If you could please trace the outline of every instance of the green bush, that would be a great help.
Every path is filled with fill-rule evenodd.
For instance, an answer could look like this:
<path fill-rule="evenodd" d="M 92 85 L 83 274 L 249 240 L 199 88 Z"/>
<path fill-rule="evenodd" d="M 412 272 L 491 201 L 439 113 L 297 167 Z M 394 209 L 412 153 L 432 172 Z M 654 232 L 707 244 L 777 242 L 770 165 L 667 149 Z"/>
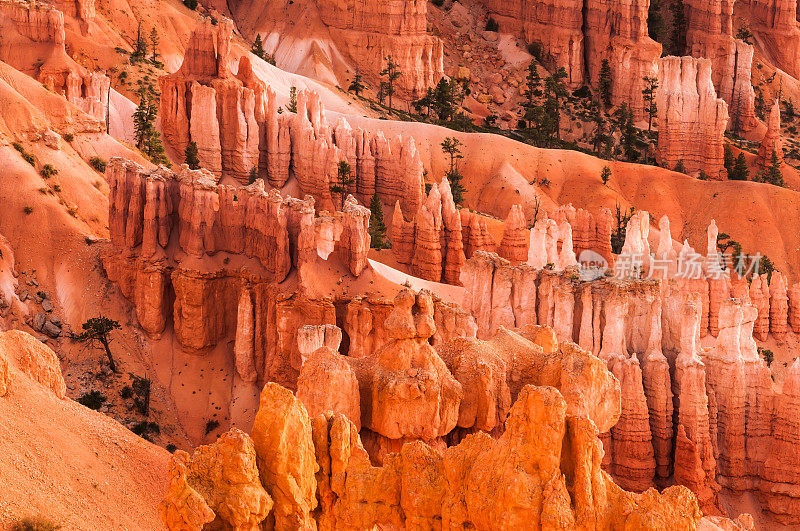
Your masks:
<path fill-rule="evenodd" d="M 207 436 L 209 434 L 219 427 L 219 422 L 216 420 L 210 420 L 206 423 L 205 432 Z"/>
<path fill-rule="evenodd" d="M 69 143 L 73 142 L 74 139 L 74 135 L 71 133 L 66 133 L 62 135 L 62 137 L 65 141 Z"/>
<path fill-rule="evenodd" d="M 106 161 L 100 157 L 96 156 L 90 157 L 89 163 L 94 169 L 100 173 L 104 173 L 106 169 Z"/>
<path fill-rule="evenodd" d="M 61 526 L 50 521 L 43 517 L 37 516 L 35 517 L 30 517 L 24 518 L 14 523 L 10 530 L 14 531 L 56 531 L 61 529 Z"/>
<path fill-rule="evenodd" d="M 499 23 L 492 18 L 490 16 L 486 23 L 485 30 L 488 31 L 493 32 L 497 32 L 499 29 Z"/>
<path fill-rule="evenodd" d="M 107 399 L 103 394 L 96 390 L 92 390 L 91 392 L 85 393 L 79 398 L 78 398 L 77 402 L 91 409 L 95 410 L 99 410 L 101 406 L 105 403 Z"/>
<path fill-rule="evenodd" d="M 54 168 L 51 164 L 45 164 L 40 170 L 40 174 L 43 179 L 48 179 L 58 174 L 58 170 Z"/>

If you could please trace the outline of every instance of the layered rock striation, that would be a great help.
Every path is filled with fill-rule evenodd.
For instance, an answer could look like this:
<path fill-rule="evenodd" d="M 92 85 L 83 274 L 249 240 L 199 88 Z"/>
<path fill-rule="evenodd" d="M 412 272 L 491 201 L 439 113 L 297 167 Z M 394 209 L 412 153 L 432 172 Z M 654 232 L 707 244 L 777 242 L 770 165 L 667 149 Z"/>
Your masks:
<path fill-rule="evenodd" d="M 711 60 L 688 57 L 666 57 L 659 60 L 659 87 L 657 92 L 658 122 L 659 130 L 657 152 L 657 159 L 660 165 L 671 168 L 682 162 L 687 172 L 694 173 L 702 171 L 712 179 L 722 179 L 724 174 L 724 133 L 728 124 L 728 105 L 718 97 L 711 78 Z"/>
<path fill-rule="evenodd" d="M 605 451 L 603 465 L 623 487 L 640 492 L 653 485 L 664 486 L 673 480 L 693 489 L 705 511 L 717 511 L 717 495 L 722 485 L 734 491 L 753 491 L 772 515 L 784 523 L 800 522 L 790 463 L 768 458 L 776 451 L 798 453 L 794 430 L 781 419 L 794 413 L 775 410 L 775 403 L 792 404 L 795 369 L 790 370 L 782 390 L 773 384 L 769 367 L 757 352 L 754 338 L 784 340 L 794 316 L 800 284 L 789 290 L 782 274 L 774 272 L 770 283 L 756 274 L 748 288 L 747 281 L 718 268 L 716 225 L 709 226 L 709 248 L 705 261 L 686 244 L 679 254 L 673 250 L 668 224 L 662 220 L 655 260 L 638 273 L 655 277 L 599 278 L 585 282 L 574 268 L 562 272 L 513 264 L 491 253 L 478 252 L 466 262 L 462 276 L 465 292 L 464 307 L 476 318 L 478 338 L 489 338 L 505 329 L 535 325 L 552 327 L 560 341 L 572 341 L 604 360 L 621 385 L 622 405 L 619 422 L 601 436 Z M 646 213 L 632 218 L 618 264 L 626 262 L 626 253 L 650 253 L 643 227 L 650 227 Z M 655 261 L 667 259 L 687 263 L 693 252 L 698 259 L 700 278 L 685 277 Z M 712 347 L 700 348 L 698 338 L 709 335 L 715 338 Z M 788 431 L 769 430 L 778 424 Z"/>
<path fill-rule="evenodd" d="M 797 0 L 742 0 L 740 4 L 748 9 L 747 17 L 750 24 L 750 28 L 761 43 L 762 51 L 780 68 L 796 79 L 800 74 L 800 25 L 797 18 Z"/>
<path fill-rule="evenodd" d="M 569 402 L 555 387 L 524 386 L 510 410 L 505 432 L 496 439 L 482 432 L 467 436 L 460 444 L 438 451 L 419 441 L 405 444 L 398 452 L 389 454 L 382 465 L 373 467 L 356 428 L 344 415 L 330 412 L 311 417 L 297 398 L 278 385 L 265 385 L 252 435 L 261 483 L 274 501 L 270 517 L 276 528 L 363 529 L 371 528 L 514 529 L 532 527 L 661 529 L 666 525 L 689 529 L 705 523 L 695 498 L 685 487 L 673 486 L 660 493 L 652 489 L 641 495 L 620 489 L 600 467 L 602 451 L 595 424 L 584 413 L 571 408 Z M 181 493 L 169 490 L 162 505 L 173 506 Z M 184 529 L 180 524 L 164 518 L 169 529 Z M 209 500 L 205 495 L 191 498 L 208 506 Z M 180 466 L 182 456 L 176 456 L 172 468 Z M 529 494 L 520 498 L 520 489 Z M 249 521 L 257 525 L 259 516 Z"/>
<path fill-rule="evenodd" d="M 407 212 L 416 212 L 424 195 L 422 179 L 424 170 L 412 137 L 387 139 L 382 133 L 353 129 L 343 116 L 335 125 L 329 122 L 318 94 L 311 91 L 300 91 L 296 97 L 297 113 L 286 112 L 278 106 L 275 91 L 255 76 L 248 56 L 240 58 L 237 73 L 231 71 L 230 43 L 233 25 L 228 19 L 215 25 L 208 21 L 201 22 L 192 35 L 183 64 L 178 72 L 161 78 L 161 116 L 166 141 L 177 153 L 183 153 L 189 142 L 196 142 L 201 165 L 219 178 L 230 177 L 246 185 L 259 175 L 273 187 L 282 188 L 293 175 L 302 193 L 310 195 L 326 210 L 341 208 L 342 198 L 330 189 L 339 181 L 339 166 L 343 161 L 349 164 L 351 181 L 344 195 L 352 194 L 367 205 L 375 193 L 386 205 L 400 201 Z"/>
<path fill-rule="evenodd" d="M 0 60 L 37 79 L 51 91 L 60 94 L 77 107 L 97 120 L 105 121 L 108 108 L 108 98 L 111 80 L 102 73 L 89 71 L 71 58 L 66 51 L 66 37 L 63 13 L 50 5 L 2 0 L 0 4 Z M 83 12 L 88 18 L 93 16 L 93 1 L 81 2 Z"/>
<path fill-rule="evenodd" d="M 661 45 L 649 38 L 647 28 L 649 0 L 640 0 L 632 2 L 589 0 L 584 1 L 572 0 L 561 2 L 553 0 L 520 0 L 509 2 L 498 0 L 481 0 L 493 18 L 499 22 L 502 30 L 519 34 L 527 43 L 538 43 L 542 51 L 541 58 L 547 68 L 564 68 L 568 75 L 567 82 L 573 89 L 585 84 L 597 86 L 602 62 L 607 59 L 612 70 L 612 104 L 619 105 L 626 102 L 638 119 L 644 117 L 644 102 L 642 98 L 643 78 L 655 76 L 657 69 L 656 61 L 661 54 Z"/>
<path fill-rule="evenodd" d="M 726 102 L 730 111 L 729 129 L 739 132 L 751 131 L 757 124 L 755 113 L 755 94 L 751 81 L 754 47 L 740 40 L 734 38 L 733 22 L 734 18 L 734 2 L 730 0 L 717 0 L 711 1 L 691 0 L 685 2 L 686 32 L 686 53 L 694 57 L 710 59 L 712 63 L 712 80 L 720 98 Z"/>
<path fill-rule="evenodd" d="M 375 74 L 383 69 L 387 57 L 392 57 L 402 74 L 398 80 L 400 88 L 416 96 L 422 96 L 428 87 L 435 85 L 444 75 L 443 58 L 443 43 L 438 37 L 428 34 L 427 17 L 428 2 L 424 0 L 411 0 L 403 2 L 365 2 L 357 0 L 347 0 L 340 2 L 316 1 L 322 21 L 328 26 L 329 32 L 339 47 L 349 55 L 357 71 Z"/>

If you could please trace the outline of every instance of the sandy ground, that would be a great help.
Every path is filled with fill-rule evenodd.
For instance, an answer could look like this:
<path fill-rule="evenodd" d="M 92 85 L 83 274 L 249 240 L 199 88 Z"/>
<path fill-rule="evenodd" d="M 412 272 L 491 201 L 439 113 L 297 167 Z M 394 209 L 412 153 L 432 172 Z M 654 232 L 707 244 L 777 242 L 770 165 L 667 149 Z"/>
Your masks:
<path fill-rule="evenodd" d="M 157 511 L 157 506 L 166 490 L 169 453 L 135 435 L 110 418 L 67 399 L 59 399 L 50 391 L 13 368 L 10 394 L 0 398 L 0 516 L 0 528 L 5 528 L 24 517 L 43 517 L 67 530 L 163 530 Z"/>

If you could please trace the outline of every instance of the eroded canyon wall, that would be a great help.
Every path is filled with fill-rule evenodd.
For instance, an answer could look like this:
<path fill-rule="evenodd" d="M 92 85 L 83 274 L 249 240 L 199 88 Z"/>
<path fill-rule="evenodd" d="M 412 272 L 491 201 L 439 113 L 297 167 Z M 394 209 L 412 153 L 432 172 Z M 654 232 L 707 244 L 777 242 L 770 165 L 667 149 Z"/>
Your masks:
<path fill-rule="evenodd" d="M 321 208 L 331 211 L 341 208 L 342 196 L 330 190 L 337 181 L 340 163 L 348 162 L 353 182 L 348 185 L 345 195 L 352 193 L 367 205 L 375 193 L 386 205 L 399 201 L 406 212 L 416 212 L 423 196 L 423 167 L 413 139 L 409 137 L 386 138 L 381 131 L 354 130 L 343 116 L 334 124 L 329 122 L 319 95 L 311 91 L 300 91 L 296 97 L 296 114 L 278 107 L 274 90 L 256 77 L 247 56 L 241 58 L 235 76 L 231 70 L 230 44 L 232 32 L 231 21 L 224 20 L 215 26 L 209 21 L 201 22 L 192 35 L 183 64 L 178 72 L 161 78 L 161 116 L 166 142 L 176 152 L 182 154 L 190 142 L 197 142 L 200 164 L 218 177 L 230 177 L 245 185 L 259 175 L 272 186 L 282 188 L 293 174 L 300 188 L 300 193 L 313 196 Z"/>
<path fill-rule="evenodd" d="M 591 0 L 571 0 L 564 2 L 553 0 L 519 0 L 511 2 L 496 0 L 480 0 L 489 12 L 501 25 L 501 30 L 516 33 L 528 43 L 537 43 L 542 48 L 544 65 L 548 68 L 564 68 L 568 75 L 567 82 L 574 89 L 586 84 L 596 87 L 599 82 L 600 69 L 603 61 L 607 60 L 612 70 L 612 103 L 617 106 L 625 102 L 633 111 L 638 120 L 644 117 L 644 103 L 642 98 L 643 78 L 656 76 L 656 62 L 661 53 L 661 45 L 648 37 L 647 22 L 650 0 L 637 0 L 632 2 Z"/>
<path fill-rule="evenodd" d="M 49 4 L 27 3 L 4 0 L 0 2 L 0 59 L 15 68 L 35 78 L 53 92 L 64 95 L 67 100 L 95 119 L 106 121 L 110 80 L 106 75 L 88 70 L 73 60 L 67 53 L 64 20 L 64 14 Z M 93 2 L 86 2 L 87 17 L 93 9 Z"/>
<path fill-rule="evenodd" d="M 704 172 L 711 179 L 724 179 L 724 134 L 729 121 L 727 103 L 718 97 L 711 77 L 712 64 L 710 59 L 671 56 L 659 59 L 659 85 L 656 97 L 659 130 L 657 152 L 657 160 L 661 166 L 672 168 L 681 162 L 688 173 Z"/>
<path fill-rule="evenodd" d="M 709 248 L 705 260 L 686 245 L 679 254 L 674 251 L 668 223 L 661 219 L 658 246 L 641 272 L 654 278 L 599 278 L 585 282 L 576 268 L 567 267 L 562 272 L 512 264 L 496 255 L 478 251 L 463 267 L 462 282 L 466 288 L 464 306 L 476 319 L 478 338 L 489 338 L 505 329 L 536 325 L 552 327 L 560 341 L 572 341 L 604 360 L 621 385 L 622 407 L 620 420 L 608 432 L 601 434 L 605 450 L 603 465 L 623 488 L 639 491 L 674 480 L 695 491 L 705 511 L 717 511 L 719 488 L 755 492 L 768 512 L 784 524 L 800 523 L 792 458 L 782 460 L 769 457 L 779 452 L 798 456 L 800 442 L 796 426 L 787 424 L 786 417 L 797 414 L 775 406 L 793 404 L 800 362 L 795 361 L 781 389 L 773 383 L 769 367 L 756 350 L 755 338 L 784 340 L 797 307 L 797 289 L 788 290 L 784 276 L 773 272 L 771 283 L 755 274 L 751 282 L 719 267 L 715 224 L 709 227 Z M 636 214 L 627 227 L 628 237 L 617 264 L 637 256 L 651 256 L 647 237 L 648 216 Z M 696 255 L 703 277 L 685 279 L 674 270 L 676 263 L 685 263 Z M 709 335 L 715 338 L 711 347 L 700 348 L 698 338 Z M 661 270 L 664 259 L 674 265 Z"/>

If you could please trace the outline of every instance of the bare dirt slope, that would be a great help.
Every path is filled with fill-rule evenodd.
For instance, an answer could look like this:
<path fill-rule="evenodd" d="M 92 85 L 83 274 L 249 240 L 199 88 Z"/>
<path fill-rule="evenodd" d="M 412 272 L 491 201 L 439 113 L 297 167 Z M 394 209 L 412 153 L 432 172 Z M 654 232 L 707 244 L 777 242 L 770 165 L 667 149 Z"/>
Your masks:
<path fill-rule="evenodd" d="M 0 498 L 0 527 L 4 528 L 23 518 L 39 517 L 70 530 L 162 529 L 156 508 L 166 488 L 169 453 L 135 435 L 110 418 L 59 395 L 59 387 L 63 386 L 55 354 L 29 336 L 18 332 L 0 333 L 0 366 L 8 364 L 8 376 L 0 375 L 0 476 L 2 483 Z M 8 388 L 3 397 L 3 387 Z"/>

